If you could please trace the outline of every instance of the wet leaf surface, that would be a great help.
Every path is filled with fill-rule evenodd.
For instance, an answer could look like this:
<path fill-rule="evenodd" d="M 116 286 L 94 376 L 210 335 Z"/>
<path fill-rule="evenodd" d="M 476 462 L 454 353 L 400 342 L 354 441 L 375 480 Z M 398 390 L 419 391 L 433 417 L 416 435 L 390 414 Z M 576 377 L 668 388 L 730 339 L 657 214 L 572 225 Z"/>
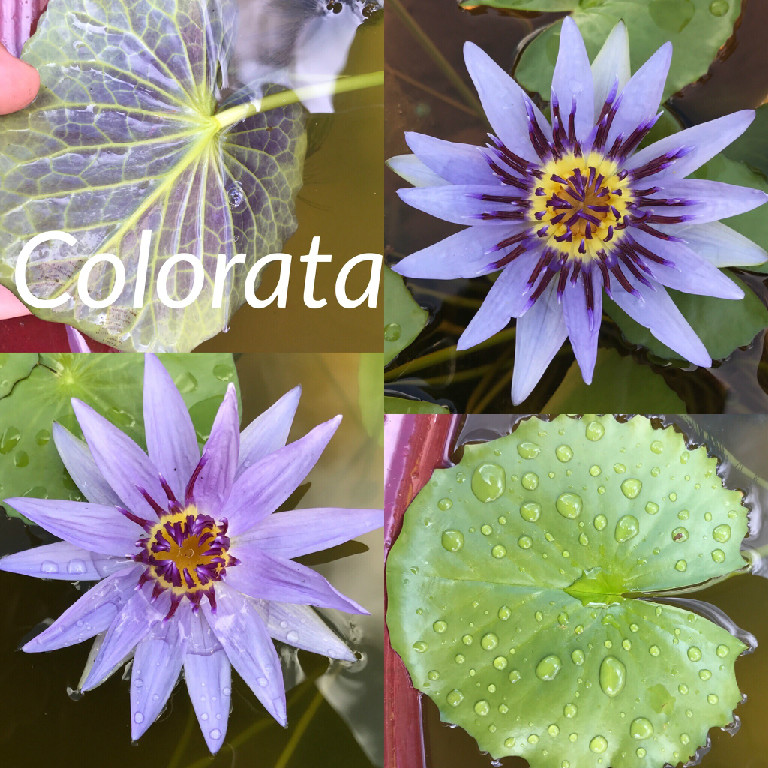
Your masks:
<path fill-rule="evenodd" d="M 383 271 L 384 318 L 384 361 L 385 365 L 404 349 L 417 337 L 428 321 L 428 313 L 417 304 L 405 286 L 402 278 L 385 265 Z"/>

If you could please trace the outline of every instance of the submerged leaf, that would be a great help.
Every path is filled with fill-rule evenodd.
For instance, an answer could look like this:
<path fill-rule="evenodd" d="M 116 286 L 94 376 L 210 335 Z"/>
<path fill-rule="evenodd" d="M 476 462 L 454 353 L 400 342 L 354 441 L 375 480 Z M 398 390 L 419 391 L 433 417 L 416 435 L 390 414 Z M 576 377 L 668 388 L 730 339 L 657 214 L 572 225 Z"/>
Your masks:
<path fill-rule="evenodd" d="M 55 241 L 37 248 L 26 272 L 30 291 L 39 298 L 71 297 L 56 309 L 35 310 L 40 317 L 74 325 L 97 340 L 125 350 L 188 350 L 226 327 L 229 317 L 244 301 L 244 272 L 261 256 L 278 250 L 295 229 L 294 196 L 300 186 L 305 143 L 303 107 L 293 104 L 248 116 L 239 106 L 251 98 L 241 91 L 218 104 L 218 82 L 229 61 L 236 9 L 230 0 L 52 0 L 37 32 L 24 50 L 24 59 L 39 69 L 44 88 L 29 109 L 0 121 L 0 282 L 14 290 L 14 267 L 22 247 L 36 234 L 58 229 L 76 236 L 77 247 Z M 111 306 L 92 310 L 80 298 L 74 284 L 86 258 L 101 253 L 115 254 L 126 268 L 127 284 Z M 168 263 L 167 288 L 171 301 L 184 300 L 192 290 L 195 277 L 189 262 L 167 263 L 177 252 L 200 258 L 205 272 L 200 297 L 187 308 L 168 308 L 158 297 L 156 287 L 161 267 Z M 231 269 L 222 281 L 221 308 L 213 308 L 217 255 L 245 252 L 246 264 Z M 90 296 L 105 301 L 114 286 L 114 269 L 103 262 L 90 274 Z M 141 231 L 153 231 L 147 267 L 139 264 Z M 136 288 L 146 279 L 146 287 L 134 309 Z"/>
<path fill-rule="evenodd" d="M 576 418 L 560 416 L 547 423 L 535 417 L 521 423 L 509 437 L 465 448 L 461 464 L 437 471 L 411 505 L 387 563 L 388 623 L 393 648 L 403 657 L 415 686 L 435 700 L 443 720 L 463 726 L 491 756 L 521 755 L 535 768 L 560 768 L 567 763 L 578 768 L 646 768 L 686 762 L 705 741 L 710 727 L 728 725 L 741 698 L 732 665 L 746 646 L 720 626 L 679 607 L 650 601 L 654 592 L 694 585 L 745 567 L 739 548 L 748 526 L 740 492 L 726 490 L 716 472 L 717 462 L 701 447 L 690 451 L 681 435 L 670 428 L 656 430 L 644 416 L 620 424 L 612 416 Z"/>
<path fill-rule="evenodd" d="M 5 498 L 15 496 L 78 500 L 83 498 L 62 464 L 52 438 L 52 423 L 57 422 L 82 438 L 70 401 L 73 396 L 82 399 L 141 445 L 144 440 L 142 401 L 143 355 L 89 354 L 23 354 L 7 355 L 0 362 L 0 379 L 19 378 L 10 390 L 0 392 L 0 422 L 3 426 L 0 435 L 0 483 Z M 237 374 L 231 354 L 170 354 L 160 358 L 182 394 L 201 443 L 206 438 L 229 382 L 237 383 Z M 15 511 L 6 506 L 8 514 L 16 515 Z"/>

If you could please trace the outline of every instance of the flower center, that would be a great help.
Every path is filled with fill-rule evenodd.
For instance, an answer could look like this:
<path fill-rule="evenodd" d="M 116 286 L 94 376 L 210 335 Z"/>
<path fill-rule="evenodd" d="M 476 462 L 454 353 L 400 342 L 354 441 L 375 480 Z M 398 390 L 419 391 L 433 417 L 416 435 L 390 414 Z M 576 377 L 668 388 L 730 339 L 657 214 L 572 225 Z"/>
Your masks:
<path fill-rule="evenodd" d="M 574 260 L 588 261 L 603 256 L 622 236 L 622 231 L 627 225 L 629 212 L 633 199 L 625 171 L 620 171 L 616 163 L 597 152 L 591 152 L 586 157 L 571 153 L 549 160 L 541 169 L 541 175 L 531 195 L 528 216 L 539 225 L 535 233 L 547 242 L 548 247 Z"/>

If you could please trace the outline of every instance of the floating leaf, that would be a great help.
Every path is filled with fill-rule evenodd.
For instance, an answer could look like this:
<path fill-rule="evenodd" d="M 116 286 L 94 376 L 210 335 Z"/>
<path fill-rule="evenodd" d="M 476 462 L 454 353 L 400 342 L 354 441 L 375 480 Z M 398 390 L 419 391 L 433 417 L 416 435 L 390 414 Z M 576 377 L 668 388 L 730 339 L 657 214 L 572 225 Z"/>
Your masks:
<path fill-rule="evenodd" d="M 713 360 L 725 359 L 739 347 L 749 345 L 757 334 L 768 328 L 768 311 L 756 294 L 730 272 L 727 276 L 744 290 L 745 296 L 740 300 L 730 300 L 682 293 L 668 288 L 670 296 L 704 344 Z M 681 359 L 678 355 L 656 339 L 648 330 L 631 319 L 612 301 L 606 297 L 604 301 L 605 310 L 617 324 L 628 341 L 645 347 L 655 356 L 666 359 Z"/>
<path fill-rule="evenodd" d="M 384 396 L 384 414 L 445 414 L 449 413 L 449 409 L 440 405 L 424 401 L 411 399 L 400 397 Z"/>
<path fill-rule="evenodd" d="M 632 71 L 636 71 L 662 44 L 670 40 L 674 46 L 673 59 L 664 90 L 664 99 L 705 74 L 719 50 L 732 34 L 734 25 L 741 11 L 741 0 L 586 0 L 574 8 L 572 15 L 582 34 L 591 60 L 595 57 L 611 30 L 620 19 L 625 22 L 629 36 Z M 538 92 L 548 99 L 559 43 L 562 22 L 558 22 L 542 31 L 524 50 L 515 72 L 516 79 L 527 89 Z M 527 10 L 545 10 L 544 4 L 530 2 Z M 502 0 L 492 3 L 496 7 L 517 7 L 513 2 L 505 5 Z"/>
<path fill-rule="evenodd" d="M 462 8 L 470 9 L 482 6 L 504 9 L 546 12 L 553 12 L 572 11 L 579 5 L 578 0 L 463 0 L 460 4 Z"/>
<path fill-rule="evenodd" d="M 384 361 L 385 365 L 404 349 L 416 338 L 428 321 L 428 313 L 417 304 L 404 284 L 403 279 L 388 267 L 383 266 L 384 317 Z"/>
<path fill-rule="evenodd" d="M 95 354 L 9 354 L 0 364 L 0 380 L 19 375 L 23 369 L 27 372 L 10 391 L 0 396 L 0 480 L 1 498 L 20 496 L 75 500 L 83 498 L 63 466 L 52 440 L 52 423 L 56 421 L 77 435 L 82 436 L 70 402 L 72 397 L 81 398 L 144 447 L 144 432 L 142 410 L 144 356 L 137 355 Z M 232 356 L 228 354 L 172 354 L 159 356 L 183 395 L 201 442 L 207 437 L 228 382 L 238 383 Z M 7 513 L 15 515 L 15 511 L 6 506 Z"/>
<path fill-rule="evenodd" d="M 294 196 L 300 186 L 305 139 L 302 107 L 294 104 L 247 116 L 248 94 L 239 92 L 218 105 L 218 80 L 226 70 L 234 27 L 234 3 L 224 0 L 51 0 L 37 32 L 25 48 L 24 59 L 39 69 L 44 88 L 31 107 L 0 121 L 0 282 L 15 291 L 14 267 L 21 248 L 36 234 L 56 230 L 76 236 L 77 247 L 59 241 L 37 247 L 26 273 L 30 291 L 41 299 L 71 296 L 60 308 L 34 311 L 41 317 L 74 325 L 99 341 L 124 350 L 188 350 L 226 327 L 230 315 L 244 302 L 244 273 L 258 257 L 278 250 L 295 229 Z M 93 310 L 80 301 L 75 280 L 88 257 L 98 253 L 114 253 L 126 268 L 126 286 L 109 307 Z M 192 292 L 195 276 L 188 262 L 168 263 L 178 252 L 201 259 L 205 273 L 199 298 L 186 308 L 168 308 L 157 295 L 158 274 L 165 263 L 170 268 L 166 281 L 170 300 L 182 300 Z M 232 269 L 223 281 L 221 308 L 213 309 L 217 255 L 245 252 L 246 264 Z M 105 301 L 113 289 L 114 268 L 102 262 L 91 274 L 89 283 L 92 299 Z M 139 264 L 141 231 L 153 231 L 147 267 Z M 146 292 L 139 291 L 139 309 L 134 308 L 136 288 L 146 278 Z"/>
<path fill-rule="evenodd" d="M 488 443 L 465 446 L 462 461 L 452 468 L 438 469 L 411 505 L 387 563 L 388 623 L 393 648 L 403 657 L 415 686 L 435 700 L 443 720 L 463 726 L 493 758 L 520 754 L 535 768 L 608 768 L 654 768 L 686 762 L 705 741 L 710 727 L 728 725 L 741 698 L 732 664 L 746 646 L 721 627 L 687 610 L 651 601 L 655 592 L 695 585 L 745 567 L 739 548 L 748 527 L 740 492 L 725 489 L 704 447 L 691 450 L 673 428 L 656 429 L 642 416 L 621 424 L 611 416 L 575 418 L 560 416 L 548 423 L 535 417 L 521 423 L 511 435 Z"/>

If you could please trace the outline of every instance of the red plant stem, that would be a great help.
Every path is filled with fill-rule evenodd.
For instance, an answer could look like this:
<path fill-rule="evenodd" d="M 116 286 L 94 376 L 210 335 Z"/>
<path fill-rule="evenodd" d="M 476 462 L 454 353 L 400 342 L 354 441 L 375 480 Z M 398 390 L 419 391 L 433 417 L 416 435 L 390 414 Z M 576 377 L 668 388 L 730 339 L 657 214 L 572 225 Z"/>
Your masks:
<path fill-rule="evenodd" d="M 13 56 L 19 57 L 23 45 L 34 31 L 40 16 L 47 6 L 48 0 L 0 0 L 0 41 Z"/>
<path fill-rule="evenodd" d="M 404 511 L 431 476 L 434 469 L 446 465 L 449 441 L 458 425 L 459 417 L 447 415 L 408 415 L 404 416 L 386 416 L 385 423 L 385 555 L 387 555 L 402 526 Z M 426 764 L 422 725 L 421 694 L 413 688 L 403 662 L 390 645 L 388 632 L 385 627 L 384 655 L 385 717 L 385 768 L 425 768 Z"/>

